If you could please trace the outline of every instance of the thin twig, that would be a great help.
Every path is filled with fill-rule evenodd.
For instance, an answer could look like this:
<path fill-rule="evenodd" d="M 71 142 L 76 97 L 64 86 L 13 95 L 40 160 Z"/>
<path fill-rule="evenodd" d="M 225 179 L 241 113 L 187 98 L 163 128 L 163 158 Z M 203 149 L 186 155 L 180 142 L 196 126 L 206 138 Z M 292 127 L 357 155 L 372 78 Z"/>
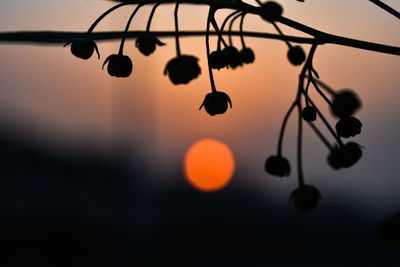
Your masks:
<path fill-rule="evenodd" d="M 149 32 L 152 20 L 153 17 L 156 10 L 161 3 L 162 2 L 155 4 L 153 7 L 149 16 L 146 28 L 146 32 Z"/>
<path fill-rule="evenodd" d="M 179 1 L 177 2 L 176 3 L 174 12 L 175 26 L 175 34 L 176 48 L 177 56 L 179 57 L 181 54 L 179 39 L 179 34 L 178 17 L 178 11 L 180 3 L 180 1 Z"/>
<path fill-rule="evenodd" d="M 313 129 L 315 133 L 320 139 L 327 147 L 329 150 L 333 150 L 333 147 L 325 137 L 320 130 L 316 127 L 314 123 L 308 121 L 308 125 Z"/>
<path fill-rule="evenodd" d="M 235 21 L 245 13 L 240 13 L 238 14 L 234 17 L 231 19 L 229 26 L 229 45 L 232 46 L 233 46 L 232 37 L 232 35 L 230 33 L 232 32 L 232 28 Z"/>
<path fill-rule="evenodd" d="M 241 33 L 243 33 L 243 29 L 244 19 L 246 15 L 246 13 L 242 13 L 242 17 L 241 17 L 239 29 L 241 34 L 240 37 L 242 45 L 243 50 L 245 47 L 246 49 L 246 47 L 243 34 Z"/>
<path fill-rule="evenodd" d="M 142 6 L 143 5 L 138 5 L 133 12 L 129 18 L 125 29 L 125 32 L 128 32 L 130 25 L 134 17 L 139 10 Z M 120 43 L 119 55 L 121 55 L 123 54 L 123 50 L 126 38 L 125 35 L 123 38 L 122 36 L 121 45 Z"/>
<path fill-rule="evenodd" d="M 217 92 L 215 85 L 215 83 L 212 70 L 210 63 L 210 55 L 209 36 L 209 31 L 211 22 L 214 18 L 214 8 L 213 10 L 211 6 L 210 8 L 207 20 L 206 33 L 206 39 L 205 37 L 206 43 L 207 61 L 208 63 L 209 75 L 211 86 L 212 92 Z"/>
<path fill-rule="evenodd" d="M 87 33 L 91 33 L 98 24 L 100 22 L 109 14 L 115 10 L 123 6 L 130 5 L 132 5 L 132 3 L 123 3 L 116 5 L 106 11 L 100 16 L 96 19 L 96 20 L 91 26 L 88 30 Z"/>
<path fill-rule="evenodd" d="M 295 103 L 294 101 L 288 110 L 283 120 L 280 131 L 279 135 L 277 151 L 277 155 L 280 156 L 281 156 L 282 152 L 282 147 L 284 135 L 285 130 L 287 123 L 288 120 L 293 110 L 296 105 L 296 101 Z"/>
<path fill-rule="evenodd" d="M 212 22 L 213 27 L 216 32 L 218 36 L 218 40 L 221 40 L 224 46 L 226 47 L 228 46 L 224 39 L 223 40 L 222 33 L 221 34 L 220 30 L 216 21 L 215 18 L 212 18 L 211 24 Z M 213 34 L 209 32 L 208 35 Z"/>
<path fill-rule="evenodd" d="M 391 7 L 384 3 L 378 0 L 368 0 L 378 6 L 387 12 L 391 14 L 397 18 L 400 19 L 400 13 Z"/>
<path fill-rule="evenodd" d="M 228 20 L 232 17 L 241 12 L 242 11 L 238 10 L 233 12 L 225 18 L 220 29 L 221 34 L 222 33 Z M 221 38 L 218 39 L 217 50 L 220 50 L 221 44 L 220 46 L 221 40 Z"/>
<path fill-rule="evenodd" d="M 308 78 L 311 82 L 316 90 L 329 106 L 332 106 L 332 103 L 320 89 L 318 85 L 315 81 L 313 77 L 312 78 L 311 73 Z"/>
<path fill-rule="evenodd" d="M 300 100 L 297 104 L 298 110 L 298 131 L 297 148 L 297 152 L 298 172 L 298 178 L 299 186 L 304 186 L 305 182 L 304 181 L 304 177 L 302 163 L 302 143 L 303 127 L 302 108 L 301 102 Z"/>
<path fill-rule="evenodd" d="M 334 138 L 336 139 L 340 146 L 341 145 L 343 144 L 340 138 L 324 116 L 323 115 L 322 113 L 315 104 L 310 97 L 308 98 L 311 104 L 315 109 L 317 113 L 319 118 L 321 118 L 322 121 L 325 125 Z"/>
<path fill-rule="evenodd" d="M 297 151 L 297 162 L 298 176 L 298 180 L 299 186 L 303 186 L 305 184 L 302 163 L 302 145 L 303 127 L 302 108 L 302 104 L 301 97 L 304 92 L 304 81 L 306 72 L 312 65 L 314 55 L 317 48 L 319 44 L 315 42 L 310 49 L 305 63 L 299 76 L 299 80 L 298 89 L 296 97 L 295 102 L 298 108 L 298 128 Z"/>
<path fill-rule="evenodd" d="M 271 22 L 274 27 L 283 38 L 283 39 L 287 45 L 289 49 L 292 47 L 292 46 L 288 40 L 287 41 L 286 37 L 281 30 L 277 25 L 276 23 L 272 21 L 273 22 Z"/>
<path fill-rule="evenodd" d="M 333 96 L 337 95 L 336 94 L 335 90 L 325 83 L 318 79 L 313 79 L 314 81 L 326 91 Z"/>

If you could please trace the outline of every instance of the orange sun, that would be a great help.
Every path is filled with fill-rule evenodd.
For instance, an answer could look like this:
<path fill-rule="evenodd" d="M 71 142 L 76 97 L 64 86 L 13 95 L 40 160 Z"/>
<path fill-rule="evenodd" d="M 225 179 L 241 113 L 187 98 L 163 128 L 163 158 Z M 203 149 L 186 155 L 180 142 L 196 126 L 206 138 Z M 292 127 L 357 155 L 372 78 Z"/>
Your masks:
<path fill-rule="evenodd" d="M 192 186 L 201 191 L 208 192 L 217 191 L 225 187 L 229 183 L 232 178 L 235 166 L 233 154 L 227 145 L 219 141 L 211 139 L 202 139 L 191 146 L 186 153 L 185 156 L 183 165 L 185 176 L 188 181 Z"/>

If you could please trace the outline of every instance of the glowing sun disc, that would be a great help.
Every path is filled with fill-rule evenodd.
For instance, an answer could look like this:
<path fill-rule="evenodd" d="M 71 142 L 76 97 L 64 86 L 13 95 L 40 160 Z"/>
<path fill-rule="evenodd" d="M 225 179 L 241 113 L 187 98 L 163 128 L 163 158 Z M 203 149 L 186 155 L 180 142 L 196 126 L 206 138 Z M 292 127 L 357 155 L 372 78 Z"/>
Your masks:
<path fill-rule="evenodd" d="M 193 187 L 201 191 L 207 192 L 218 191 L 228 185 L 232 178 L 234 172 L 235 164 L 233 155 L 229 147 L 225 144 L 219 141 L 212 139 L 202 139 L 191 146 L 185 154 L 183 165 L 184 173 L 187 180 Z"/>

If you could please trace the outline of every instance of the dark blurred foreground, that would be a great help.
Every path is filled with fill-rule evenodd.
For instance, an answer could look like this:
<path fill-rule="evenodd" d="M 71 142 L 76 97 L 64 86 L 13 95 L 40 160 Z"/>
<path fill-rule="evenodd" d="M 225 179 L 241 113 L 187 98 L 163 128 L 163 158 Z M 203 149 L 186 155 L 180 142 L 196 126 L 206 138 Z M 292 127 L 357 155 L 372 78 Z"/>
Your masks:
<path fill-rule="evenodd" d="M 111 156 L 83 150 L 72 153 L 58 153 L 9 134 L 0 135 L 1 160 L 0 207 L 1 266 L 222 266 L 391 266 L 398 261 L 398 250 L 381 243 L 374 227 L 343 207 L 322 209 L 310 214 L 300 214 L 291 208 L 284 209 L 270 206 L 255 192 L 248 192 L 232 186 L 221 192 L 210 194 L 198 193 L 186 185 L 172 187 L 168 190 L 155 189 L 143 184 L 149 172 L 140 161 L 141 154 L 135 155 L 137 164 L 125 164 L 120 160 L 114 160 Z"/>

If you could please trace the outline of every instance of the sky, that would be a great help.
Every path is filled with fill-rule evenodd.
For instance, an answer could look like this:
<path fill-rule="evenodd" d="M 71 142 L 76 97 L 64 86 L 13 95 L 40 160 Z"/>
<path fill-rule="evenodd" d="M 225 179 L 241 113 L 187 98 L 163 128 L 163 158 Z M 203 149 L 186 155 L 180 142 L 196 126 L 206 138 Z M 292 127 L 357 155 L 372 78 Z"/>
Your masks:
<path fill-rule="evenodd" d="M 119 41 L 98 43 L 102 59 L 92 58 L 85 62 L 71 56 L 69 49 L 58 46 L 0 44 L 0 112 L 4 127 L 14 127 L 25 136 L 53 149 L 66 150 L 88 144 L 104 152 L 110 151 L 116 138 L 127 138 L 144 154 L 144 159 L 158 174 L 172 172 L 180 168 L 183 156 L 190 145 L 203 138 L 215 138 L 227 144 L 231 149 L 236 160 L 237 175 L 233 179 L 236 185 L 267 194 L 270 202 L 286 205 L 288 196 L 297 183 L 295 170 L 289 179 L 277 179 L 266 174 L 263 169 L 265 159 L 276 151 L 278 133 L 282 118 L 295 96 L 300 68 L 291 66 L 286 58 L 287 48 L 283 42 L 265 39 L 248 38 L 245 43 L 255 51 L 256 63 L 233 70 L 214 71 L 217 89 L 229 93 L 234 106 L 223 115 L 211 117 L 199 108 L 206 93 L 210 92 L 203 37 L 181 38 L 182 53 L 198 56 L 202 75 L 187 85 L 174 86 L 163 73 L 165 65 L 175 54 L 175 44 L 172 38 L 161 39 L 168 45 L 157 49 L 154 55 L 146 57 L 139 53 L 132 40 L 127 42 L 125 52 L 132 58 L 134 66 L 132 76 L 126 79 L 114 79 L 101 69 L 102 62 L 109 55 L 118 51 Z M 349 203 L 350 208 L 365 211 L 372 210 L 381 217 L 399 209 L 398 157 L 400 128 L 398 124 L 399 104 L 400 62 L 399 57 L 328 44 L 317 48 L 314 65 L 324 82 L 337 89 L 350 88 L 357 91 L 364 105 L 357 115 L 364 125 L 362 133 L 354 139 L 365 147 L 363 158 L 352 168 L 341 171 L 330 170 L 326 162 L 327 150 L 317 137 L 306 126 L 304 148 L 305 157 L 304 164 L 306 182 L 318 186 L 324 197 L 322 207 L 332 205 L 332 199 Z M 398 20 L 367 1 L 349 1 L 307 0 L 303 3 L 288 0 L 280 2 L 284 8 L 284 16 L 326 32 L 364 40 L 398 46 L 400 39 Z M 50 1 L 2 0 L 0 4 L 0 31 L 41 30 L 86 31 L 94 20 L 104 11 L 115 4 L 110 1 L 88 0 Z M 180 29 L 185 30 L 204 29 L 208 8 L 183 5 L 180 9 Z M 108 16 L 96 30 L 122 30 L 132 8 L 124 7 Z M 152 30 L 173 30 L 173 5 L 160 6 L 153 19 Z M 291 161 L 294 170 L 296 139 L 296 121 L 294 116 L 290 121 L 285 138 L 284 153 Z M 257 17 L 248 15 L 244 29 L 275 33 L 274 28 Z M 132 29 L 144 29 L 150 7 L 144 7 L 133 21 Z M 183 182 L 179 178 L 158 176 L 151 183 L 166 187 Z M 305 35 L 282 25 L 284 34 Z M 400 11 L 400 1 L 384 1 Z M 220 24 L 228 10 L 217 13 L 217 20 Z M 335 122 L 327 108 L 322 108 L 330 119 L 331 123 Z M 239 48 L 240 40 L 234 37 L 233 41 Z M 211 38 L 214 49 L 215 39 Z"/>

